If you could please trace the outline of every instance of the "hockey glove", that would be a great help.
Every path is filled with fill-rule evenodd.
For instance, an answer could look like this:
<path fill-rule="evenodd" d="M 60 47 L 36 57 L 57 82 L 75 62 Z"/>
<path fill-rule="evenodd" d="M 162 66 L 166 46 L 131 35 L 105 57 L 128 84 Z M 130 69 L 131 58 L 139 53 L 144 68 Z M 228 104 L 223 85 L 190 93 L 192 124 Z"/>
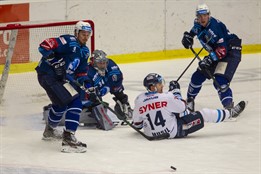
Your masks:
<path fill-rule="evenodd" d="M 107 94 L 110 90 L 111 89 L 107 86 L 105 86 L 101 89 L 100 90 L 99 92 L 101 97 L 102 97 Z"/>
<path fill-rule="evenodd" d="M 121 116 L 121 118 L 118 118 L 122 120 L 127 118 L 130 119 L 132 118 L 133 114 L 133 110 L 130 105 L 128 101 L 128 96 L 125 94 L 121 92 L 121 93 L 115 95 L 115 97 L 113 97 L 113 99 L 116 103 L 115 107 L 114 108 L 115 112 L 118 113 L 119 116 Z"/>
<path fill-rule="evenodd" d="M 63 58 L 57 59 L 58 58 L 53 58 L 51 59 L 47 59 L 47 60 L 51 66 L 52 66 L 54 71 L 56 75 L 58 80 L 62 80 L 64 79 L 66 74 L 65 67 L 65 62 Z"/>
<path fill-rule="evenodd" d="M 99 101 L 101 100 L 101 97 L 100 97 L 98 89 L 94 87 L 89 87 L 91 88 L 88 88 L 86 92 L 88 95 L 88 97 L 87 97 L 89 101 L 90 101 L 95 104 L 100 103 Z"/>
<path fill-rule="evenodd" d="M 191 48 L 193 45 L 193 35 L 190 33 L 186 31 L 186 33 L 185 31 L 183 37 L 182 42 L 183 46 L 187 49 Z"/>
<path fill-rule="evenodd" d="M 183 98 L 181 96 L 180 85 L 177 81 L 173 80 L 171 82 L 170 80 L 169 87 L 169 91 L 173 93 L 173 95 L 180 99 Z"/>
<path fill-rule="evenodd" d="M 207 69 L 209 69 L 212 65 L 214 61 L 213 60 L 211 57 L 212 56 L 205 56 L 204 59 L 199 62 L 199 66 L 202 70 Z"/>

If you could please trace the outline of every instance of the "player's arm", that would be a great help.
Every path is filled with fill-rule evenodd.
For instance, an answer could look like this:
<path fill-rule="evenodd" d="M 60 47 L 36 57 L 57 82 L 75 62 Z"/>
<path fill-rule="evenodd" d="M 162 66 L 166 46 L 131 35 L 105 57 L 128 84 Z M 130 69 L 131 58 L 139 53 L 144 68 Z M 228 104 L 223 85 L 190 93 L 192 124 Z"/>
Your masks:
<path fill-rule="evenodd" d="M 202 28 L 202 27 L 198 22 L 196 18 L 194 21 L 194 23 L 192 29 L 188 32 L 189 31 L 185 31 L 183 35 L 182 42 L 183 46 L 187 49 L 191 48 L 192 47 L 194 42 L 193 40 L 195 36 L 196 35 L 197 35 L 201 32 Z"/>
<path fill-rule="evenodd" d="M 120 86 L 123 80 L 123 75 L 119 67 L 113 60 L 109 59 L 108 68 L 108 72 L 109 82 L 110 82 L 114 83 L 114 85 L 118 83 L 119 83 Z"/>
<path fill-rule="evenodd" d="M 170 92 L 175 96 L 173 97 L 169 97 L 169 104 L 173 107 L 169 107 L 169 108 L 173 108 L 173 112 L 176 113 L 180 113 L 184 112 L 187 108 L 186 105 L 186 101 L 182 98 L 180 89 L 180 85 L 177 81 L 173 80 L 171 82 L 170 80 L 169 87 L 169 92 Z"/>

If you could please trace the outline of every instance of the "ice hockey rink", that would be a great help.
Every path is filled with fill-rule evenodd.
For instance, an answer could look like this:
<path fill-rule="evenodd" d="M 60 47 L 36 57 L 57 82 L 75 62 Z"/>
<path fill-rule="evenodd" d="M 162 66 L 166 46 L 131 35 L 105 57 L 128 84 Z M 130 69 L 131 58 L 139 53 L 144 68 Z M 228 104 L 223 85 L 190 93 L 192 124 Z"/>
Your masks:
<path fill-rule="evenodd" d="M 45 124 L 42 120 L 42 106 L 49 104 L 48 98 L 38 84 L 35 72 L 9 75 L 3 102 L 0 106 L 0 174 L 7 174 L 169 174 L 173 173 L 194 174 L 260 174 L 260 137 L 261 75 L 261 54 L 243 54 L 242 60 L 231 84 L 233 91 L 235 104 L 244 99 L 249 102 L 245 110 L 238 119 L 217 124 L 211 123 L 206 123 L 203 129 L 183 139 L 152 141 L 147 140 L 128 126 L 118 126 L 109 131 L 79 127 L 76 136 L 80 141 L 87 143 L 88 149 L 86 153 L 78 154 L 60 153 L 61 142 L 46 142 L 41 140 Z M 156 72 L 164 76 L 166 81 L 166 91 L 169 81 L 177 79 L 192 59 L 185 59 L 165 60 L 153 62 L 123 64 L 119 65 L 124 74 L 124 84 L 132 106 L 136 96 L 145 89 L 142 85 L 143 78 L 149 73 Z M 217 94 L 212 85 L 212 81 L 206 82 L 196 100 L 196 109 L 209 108 L 222 108 Z M 196 60 L 180 80 L 182 93 L 185 99 L 190 76 L 197 66 Z M 114 103 L 109 93 L 104 99 L 113 107 Z M 177 167 L 176 172 L 169 166 Z"/>

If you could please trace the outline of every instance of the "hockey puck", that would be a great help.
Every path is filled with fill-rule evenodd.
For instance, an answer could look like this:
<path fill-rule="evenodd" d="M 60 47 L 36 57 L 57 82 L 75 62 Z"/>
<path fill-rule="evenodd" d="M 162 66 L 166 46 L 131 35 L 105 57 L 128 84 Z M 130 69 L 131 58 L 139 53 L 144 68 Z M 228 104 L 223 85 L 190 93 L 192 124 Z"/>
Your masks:
<path fill-rule="evenodd" d="M 175 171 L 178 170 L 173 166 L 171 166 L 169 167 Z"/>

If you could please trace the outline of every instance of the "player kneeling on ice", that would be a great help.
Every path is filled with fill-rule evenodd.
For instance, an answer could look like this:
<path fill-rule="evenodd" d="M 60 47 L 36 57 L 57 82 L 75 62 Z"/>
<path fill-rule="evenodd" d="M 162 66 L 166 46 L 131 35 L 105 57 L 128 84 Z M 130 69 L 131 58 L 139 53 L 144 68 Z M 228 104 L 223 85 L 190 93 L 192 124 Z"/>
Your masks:
<path fill-rule="evenodd" d="M 168 133 L 170 134 L 169 138 L 181 138 L 187 136 L 187 135 L 199 130 L 204 127 L 204 122 L 209 122 L 218 123 L 230 118 L 236 118 L 244 109 L 246 105 L 246 101 L 242 101 L 230 110 L 224 109 L 217 109 L 215 110 L 206 108 L 199 111 L 188 113 L 188 112 L 185 100 L 182 99 L 180 89 L 180 84 L 176 81 L 171 81 L 169 85 L 169 92 L 163 92 L 164 82 L 165 84 L 163 77 L 158 74 L 154 73 L 150 73 L 144 78 L 143 84 L 148 91 L 143 93 L 136 97 L 134 109 L 133 116 L 134 127 L 142 129 L 143 127 L 144 133 L 148 136 L 157 136 L 164 133 Z"/>
<path fill-rule="evenodd" d="M 131 119 L 133 110 L 132 110 L 128 100 L 128 95 L 124 93 L 123 79 L 123 75 L 120 69 L 116 63 L 112 60 L 106 57 L 107 56 L 105 52 L 101 50 L 94 50 L 91 55 L 90 60 L 87 67 L 87 75 L 89 80 L 84 83 L 85 87 L 90 91 L 94 91 L 86 94 L 85 96 L 84 90 L 82 97 L 93 103 L 97 103 L 97 99 L 102 100 L 102 97 L 106 95 L 109 91 L 113 95 L 114 95 L 113 99 L 116 103 L 114 109 L 117 114 L 123 117 L 118 119 L 124 118 Z"/>
<path fill-rule="evenodd" d="M 74 135 L 78 127 L 79 123 L 80 114 L 82 110 L 82 105 L 79 94 L 77 92 L 66 80 L 66 70 L 71 61 L 77 60 L 79 66 L 73 71 L 76 73 L 86 73 L 87 60 L 89 56 L 89 48 L 85 45 L 92 33 L 92 29 L 89 23 L 80 21 L 75 26 L 74 35 L 62 35 L 57 38 L 50 38 L 43 41 L 39 47 L 39 51 L 42 55 L 41 60 L 36 68 L 39 83 L 43 87 L 51 101 L 51 109 L 49 110 L 48 119 L 45 130 L 43 134 L 43 140 L 47 140 L 62 139 L 62 152 L 86 152 L 87 145 L 77 140 Z M 65 131 L 61 132 L 56 129 L 64 114 L 65 112 Z"/>

